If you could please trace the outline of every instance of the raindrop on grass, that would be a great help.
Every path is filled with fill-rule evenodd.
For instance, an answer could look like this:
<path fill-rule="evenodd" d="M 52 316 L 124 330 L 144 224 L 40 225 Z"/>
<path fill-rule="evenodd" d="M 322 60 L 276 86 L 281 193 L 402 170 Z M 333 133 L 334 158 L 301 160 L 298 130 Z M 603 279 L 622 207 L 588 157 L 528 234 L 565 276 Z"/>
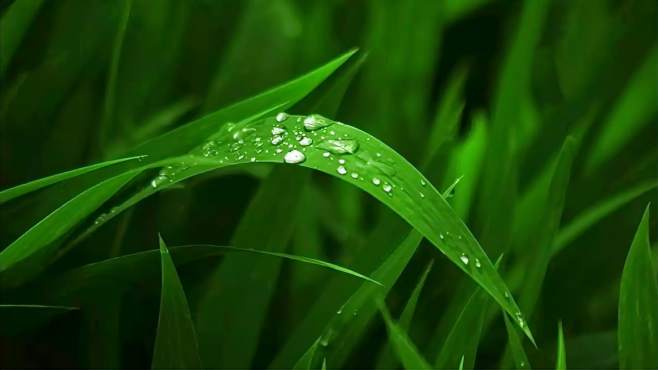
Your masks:
<path fill-rule="evenodd" d="M 356 140 L 346 140 L 328 139 L 323 141 L 316 145 L 317 148 L 326 150 L 334 154 L 353 154 L 358 151 L 359 145 Z"/>
<path fill-rule="evenodd" d="M 306 117 L 303 122 L 305 129 L 309 131 L 314 131 L 326 127 L 331 126 L 332 122 L 319 115 L 312 114 Z"/>
<path fill-rule="evenodd" d="M 378 178 L 376 177 L 372 179 L 372 183 L 376 186 L 379 186 L 381 184 L 381 180 Z"/>
<path fill-rule="evenodd" d="M 341 165 L 337 169 L 338 174 L 343 175 L 344 175 L 348 172 L 347 171 L 345 167 Z"/>
<path fill-rule="evenodd" d="M 284 157 L 284 162 L 286 163 L 293 164 L 297 164 L 301 163 L 305 161 L 305 155 L 301 152 L 297 150 L 293 150 L 291 151 L 286 153 Z"/>
<path fill-rule="evenodd" d="M 275 118 L 277 122 L 281 122 L 285 121 L 288 117 L 288 115 L 284 112 L 280 112 L 282 113 L 278 113 Z"/>
<path fill-rule="evenodd" d="M 422 178 L 420 181 L 421 186 L 425 187 L 427 184 Z"/>
<path fill-rule="evenodd" d="M 311 138 L 307 137 L 303 137 L 299 142 L 300 145 L 303 146 L 308 146 L 312 144 L 313 142 L 313 140 Z"/>
<path fill-rule="evenodd" d="M 339 164 L 344 164 L 347 162 L 343 159 L 340 159 L 338 160 Z"/>
<path fill-rule="evenodd" d="M 359 177 L 358 173 L 351 173 L 351 177 L 354 179 L 358 179 Z"/>
<path fill-rule="evenodd" d="M 242 129 L 238 131 L 233 134 L 233 139 L 236 140 L 242 140 L 247 137 L 255 133 L 256 129 L 254 128 L 242 128 Z"/>
<path fill-rule="evenodd" d="M 331 153 L 327 152 L 323 152 L 322 156 L 325 158 L 329 158 L 331 155 Z"/>
<path fill-rule="evenodd" d="M 464 265 L 468 265 L 469 264 L 469 260 L 468 256 L 464 255 L 466 254 L 461 254 L 460 259 Z"/>
<path fill-rule="evenodd" d="M 382 188 L 384 192 L 389 193 L 392 191 L 392 186 L 389 184 L 384 184 Z"/>
<path fill-rule="evenodd" d="M 481 268 L 481 263 L 479 259 L 477 258 L 476 257 L 474 263 L 476 268 Z"/>
<path fill-rule="evenodd" d="M 275 127 L 277 126 L 273 127 L 271 131 L 272 135 L 281 135 L 285 133 L 286 131 L 285 129 L 281 127 Z"/>
<path fill-rule="evenodd" d="M 282 136 L 274 136 L 271 141 L 271 142 L 273 145 L 277 145 L 281 143 L 284 140 Z"/>

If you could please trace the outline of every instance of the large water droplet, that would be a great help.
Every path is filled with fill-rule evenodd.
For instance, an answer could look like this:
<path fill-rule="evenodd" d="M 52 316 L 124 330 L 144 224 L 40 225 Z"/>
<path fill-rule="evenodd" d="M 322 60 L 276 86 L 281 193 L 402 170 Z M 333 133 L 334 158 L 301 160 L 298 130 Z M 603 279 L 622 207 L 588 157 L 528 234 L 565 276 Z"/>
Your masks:
<path fill-rule="evenodd" d="M 284 157 L 284 162 L 287 163 L 294 164 L 298 164 L 304 162 L 305 158 L 305 155 L 301 152 L 297 150 L 293 150 L 291 151 L 286 153 Z"/>
<path fill-rule="evenodd" d="M 281 143 L 284 139 L 282 136 L 274 136 L 271 141 L 271 142 L 273 145 L 277 145 Z"/>
<path fill-rule="evenodd" d="M 314 114 L 306 117 L 303 122 L 305 130 L 312 131 L 317 130 L 331 125 L 333 122 L 319 115 Z"/>
<path fill-rule="evenodd" d="M 317 144 L 317 148 L 326 150 L 332 153 L 337 154 L 353 154 L 358 151 L 359 145 L 356 140 L 347 140 L 331 139 L 327 139 Z"/>
<path fill-rule="evenodd" d="M 233 135 L 233 139 L 236 140 L 242 140 L 247 137 L 253 134 L 256 130 L 255 128 L 251 128 L 245 127 L 240 130 L 236 131 Z"/>
<path fill-rule="evenodd" d="M 271 131 L 272 135 L 281 135 L 285 133 L 286 131 L 287 130 L 281 127 L 275 127 L 277 126 L 273 127 Z"/>
<path fill-rule="evenodd" d="M 392 186 L 389 184 L 384 184 L 382 188 L 384 192 L 389 193 L 392 191 Z"/>
<path fill-rule="evenodd" d="M 346 168 L 342 165 L 337 168 L 337 172 L 341 175 L 345 175 L 347 172 Z"/>
<path fill-rule="evenodd" d="M 300 141 L 299 139 L 299 144 L 302 146 L 308 146 L 312 144 L 313 142 L 313 140 L 311 138 L 307 137 L 303 137 Z"/>
<path fill-rule="evenodd" d="M 275 118 L 277 122 L 281 122 L 285 121 L 288 117 L 288 115 L 284 112 L 280 112 L 282 113 L 278 113 Z"/>
<path fill-rule="evenodd" d="M 372 179 L 372 183 L 376 186 L 379 186 L 381 184 L 381 180 L 378 178 L 376 177 Z"/>
<path fill-rule="evenodd" d="M 353 173 L 355 172 L 351 173 L 351 177 L 354 179 L 358 179 L 359 177 L 358 173 Z"/>
<path fill-rule="evenodd" d="M 324 158 L 329 158 L 331 155 L 331 153 L 329 152 L 323 152 L 322 155 Z"/>
<path fill-rule="evenodd" d="M 469 264 L 469 260 L 468 256 L 464 255 L 466 254 L 461 254 L 460 257 L 459 257 L 463 264 L 467 265 Z"/>

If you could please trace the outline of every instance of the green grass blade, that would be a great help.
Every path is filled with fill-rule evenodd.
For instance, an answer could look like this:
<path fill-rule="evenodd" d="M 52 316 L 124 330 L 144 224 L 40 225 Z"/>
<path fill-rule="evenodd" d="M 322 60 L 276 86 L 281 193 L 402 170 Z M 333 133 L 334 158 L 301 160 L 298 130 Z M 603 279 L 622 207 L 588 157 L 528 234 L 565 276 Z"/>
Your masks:
<path fill-rule="evenodd" d="M 0 304 L 0 334 L 3 336 L 12 337 L 35 329 L 43 325 L 58 315 L 77 310 L 77 307 L 65 306 L 25 304 Z"/>
<path fill-rule="evenodd" d="M 379 301 L 378 306 L 387 328 L 389 339 L 405 369 L 432 369 L 428 362 L 424 359 L 416 347 L 410 339 L 405 333 L 404 329 L 398 326 L 392 319 L 389 312 L 382 301 Z"/>
<path fill-rule="evenodd" d="M 404 331 L 408 333 L 416 309 L 417 303 L 426 281 L 434 263 L 432 259 L 427 265 L 405 305 L 397 325 Z M 376 368 L 393 368 L 397 365 L 392 355 L 390 340 L 384 347 L 377 362 Z"/>
<path fill-rule="evenodd" d="M 634 237 L 624 265 L 619 296 L 618 329 L 619 363 L 621 369 L 658 368 L 658 285 L 656 281 L 656 272 L 650 247 L 649 230 L 650 206 L 647 206 Z"/>
<path fill-rule="evenodd" d="M 567 364 L 566 351 L 564 339 L 563 328 L 561 321 L 558 326 L 558 336 L 557 347 L 556 370 L 567 370 Z"/>
<path fill-rule="evenodd" d="M 557 254 L 564 248 L 585 232 L 592 226 L 601 220 L 640 196 L 658 187 L 658 182 L 654 180 L 641 183 L 624 190 L 601 201 L 586 209 L 573 218 L 568 224 L 561 228 L 552 247 L 552 253 Z"/>
<path fill-rule="evenodd" d="M 156 369 L 197 369 L 202 367 L 198 347 L 196 333 L 183 287 L 180 281 L 173 261 L 164 242 L 160 237 L 160 246 L 162 277 L 162 283 L 159 318 L 152 359 L 151 368 Z"/>
<path fill-rule="evenodd" d="M 520 369 L 531 369 L 531 366 L 529 362 L 521 341 L 521 340 L 516 331 L 517 330 L 510 321 L 507 315 L 503 315 L 506 329 L 508 337 L 509 348 L 514 362 L 515 368 Z"/>
<path fill-rule="evenodd" d="M 137 175 L 131 171 L 126 173 L 106 180 L 86 190 L 70 200 L 32 227 L 16 240 L 0 252 L 0 273 L 6 272 L 10 268 L 38 253 L 47 254 L 47 247 L 74 227 Z M 33 272 L 34 271 L 24 271 L 28 268 L 23 266 L 21 274 Z"/>
<path fill-rule="evenodd" d="M 635 135 L 639 133 L 643 126 L 652 122 L 658 110 L 656 103 L 658 96 L 658 89 L 655 82 L 658 76 L 655 67 L 658 63 L 658 48 L 653 48 L 642 65 L 635 73 L 623 94 L 606 121 L 591 150 L 585 164 L 585 172 L 591 172 L 612 158 Z"/>
<path fill-rule="evenodd" d="M 145 157 L 143 156 L 132 157 L 113 160 L 98 163 L 68 171 L 42 178 L 7 189 L 0 191 L 0 205 L 12 199 L 20 196 L 63 181 L 103 168 L 116 164 L 138 159 L 139 160 Z"/>
<path fill-rule="evenodd" d="M 23 0 L 12 3 L 0 20 L 0 78 L 1 80 L 14 54 L 22 39 L 25 32 L 38 12 L 43 2 L 42 0 Z"/>

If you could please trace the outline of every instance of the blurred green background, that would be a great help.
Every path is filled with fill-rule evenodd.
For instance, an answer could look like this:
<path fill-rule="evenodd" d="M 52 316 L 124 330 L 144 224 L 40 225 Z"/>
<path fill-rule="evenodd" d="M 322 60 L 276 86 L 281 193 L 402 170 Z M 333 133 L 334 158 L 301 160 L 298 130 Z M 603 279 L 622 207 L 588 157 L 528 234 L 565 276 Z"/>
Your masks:
<path fill-rule="evenodd" d="M 627 195 L 618 205 L 573 238 L 551 257 L 530 324 L 540 349 L 524 343 L 533 367 L 553 367 L 558 320 L 563 322 L 570 367 L 616 367 L 619 281 L 628 249 L 646 204 L 655 198 L 658 175 L 658 98 L 657 3 L 652 0 L 605 1 L 393 0 L 0 0 L 0 189 L 98 161 L 117 158 L 148 139 L 310 71 L 354 47 L 359 49 L 347 65 L 355 74 L 332 117 L 375 135 L 417 166 L 441 190 L 463 175 L 472 196 L 452 204 L 493 260 L 503 251 L 506 281 L 522 281 L 531 274 L 533 247 L 551 210 L 533 207 L 533 191 L 557 156 L 567 134 L 580 139 L 566 193 L 561 226 L 595 205 Z M 0 320 L 7 330 L 0 335 L 0 367 L 150 367 L 157 321 L 160 286 L 158 263 L 125 271 L 139 276 L 125 287 L 120 280 L 104 281 L 86 297 L 73 300 L 85 309 L 39 318 L 15 312 Z M 242 217 L 273 166 L 260 164 L 212 172 L 157 194 L 107 224 L 25 286 L 0 292 L 0 303 L 51 304 L 29 289 L 74 267 L 111 257 L 156 248 L 159 231 L 171 246 L 195 243 L 230 244 Z M 271 196 L 272 217 L 284 217 L 291 234 L 283 239 L 287 252 L 332 261 L 369 274 L 387 254 L 364 257 L 361 252 L 371 243 L 401 241 L 409 229 L 399 220 L 382 228 L 382 219 L 395 219 L 394 214 L 366 194 L 323 174 L 313 174 L 298 201 Z M 331 281 L 342 292 L 354 291 L 356 282 L 330 280 L 333 273 L 285 261 L 270 271 L 268 289 L 246 289 L 240 293 L 257 299 L 225 302 L 236 306 L 216 318 L 230 321 L 245 302 L 254 302 L 262 311 L 257 318 L 246 308 L 242 320 L 260 322 L 252 339 L 242 333 L 226 331 L 225 343 L 253 342 L 253 354 L 241 362 L 212 362 L 227 367 L 291 367 L 311 342 L 291 341 L 313 331 L 303 324 Z M 409 330 L 409 336 L 432 364 L 445 340 L 444 331 L 461 307 L 460 291 L 474 288 L 446 258 L 424 241 L 386 298 L 394 317 L 398 317 L 429 260 L 434 260 Z M 54 207 L 30 195 L 0 207 L 0 248 L 6 247 Z M 328 367 L 371 368 L 378 364 L 387 330 L 378 316 L 338 364 L 327 358 Z M 488 369 L 505 363 L 506 328 L 498 315 L 482 333 L 474 366 Z M 209 273 L 221 258 L 215 256 L 177 267 L 193 313 Z M 254 271 L 236 271 L 233 284 L 238 284 Z M 655 206 L 651 212 L 651 241 L 655 240 Z M 66 185 L 55 191 L 67 195 Z"/>

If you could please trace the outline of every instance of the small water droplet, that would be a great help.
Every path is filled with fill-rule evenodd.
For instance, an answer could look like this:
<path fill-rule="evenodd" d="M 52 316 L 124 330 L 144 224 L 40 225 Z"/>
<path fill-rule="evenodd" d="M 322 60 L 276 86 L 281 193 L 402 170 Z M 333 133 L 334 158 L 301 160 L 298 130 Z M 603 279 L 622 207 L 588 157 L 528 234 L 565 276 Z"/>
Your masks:
<path fill-rule="evenodd" d="M 477 258 L 475 258 L 475 262 L 474 263 L 476 268 L 481 268 L 481 263 L 479 259 Z"/>
<path fill-rule="evenodd" d="M 280 148 L 278 148 L 274 151 L 278 154 L 282 153 L 283 150 Z"/>
<path fill-rule="evenodd" d="M 340 159 L 338 160 L 339 164 L 344 164 L 347 162 L 343 159 Z"/>
<path fill-rule="evenodd" d="M 255 162 L 256 160 L 256 158 L 255 157 L 251 157 L 250 160 L 251 162 Z"/>
<path fill-rule="evenodd" d="M 277 122 L 281 122 L 285 121 L 288 117 L 288 116 L 285 112 L 281 112 L 277 114 L 275 118 Z"/>
<path fill-rule="evenodd" d="M 518 323 L 519 327 L 523 329 L 525 326 L 525 322 L 523 318 L 522 313 L 519 311 L 518 310 L 515 314 L 516 319 Z"/>
<path fill-rule="evenodd" d="M 347 171 L 345 167 L 341 165 L 337 169 L 338 174 L 343 175 L 344 175 L 348 172 Z"/>
<path fill-rule="evenodd" d="M 244 137 L 245 138 L 253 134 L 256 130 L 255 128 L 242 128 L 242 129 L 238 131 L 233 134 L 233 139 L 238 141 L 243 144 Z"/>
<path fill-rule="evenodd" d="M 284 158 L 284 162 L 287 163 L 294 164 L 298 164 L 304 162 L 305 158 L 305 155 L 301 152 L 297 150 L 293 150 L 285 154 Z"/>
<path fill-rule="evenodd" d="M 331 153 L 327 152 L 323 152 L 322 156 L 325 158 L 329 158 L 331 155 Z"/>
<path fill-rule="evenodd" d="M 334 154 L 353 154 L 358 151 L 359 145 L 356 140 L 343 140 L 327 139 L 317 144 L 317 148 L 326 150 Z"/>
<path fill-rule="evenodd" d="M 212 157 L 218 155 L 218 151 L 216 142 L 214 141 L 210 141 L 203 145 L 202 150 L 202 156 L 207 157 Z"/>
<path fill-rule="evenodd" d="M 467 265 L 469 264 L 469 260 L 468 256 L 464 255 L 466 254 L 461 254 L 461 256 L 459 257 L 463 264 Z"/>
<path fill-rule="evenodd" d="M 313 114 L 306 117 L 303 122 L 305 130 L 312 131 L 317 130 L 331 125 L 333 123 L 322 116 Z"/>
<path fill-rule="evenodd" d="M 351 173 L 351 177 L 354 179 L 358 179 L 359 177 L 358 173 Z"/>
<path fill-rule="evenodd" d="M 376 177 L 372 179 L 372 183 L 377 186 L 379 186 L 381 184 L 381 180 L 378 178 Z"/>
<path fill-rule="evenodd" d="M 425 197 L 424 193 L 420 192 L 419 194 L 421 198 L 425 198 Z"/>
<path fill-rule="evenodd" d="M 271 142 L 273 145 L 277 145 L 281 143 L 284 140 L 282 136 L 274 136 L 271 141 Z"/>
<path fill-rule="evenodd" d="M 420 181 L 421 186 L 425 187 L 427 184 L 422 178 Z"/>
<path fill-rule="evenodd" d="M 307 137 L 303 137 L 299 142 L 300 145 L 303 146 L 307 146 L 312 144 L 313 142 L 313 140 L 311 138 Z"/>
<path fill-rule="evenodd" d="M 445 238 L 443 234 L 440 234 L 439 236 L 441 240 L 444 240 Z"/>
<path fill-rule="evenodd" d="M 393 187 L 389 184 L 384 184 L 382 188 L 384 192 L 389 193 L 391 192 L 392 188 Z"/>

